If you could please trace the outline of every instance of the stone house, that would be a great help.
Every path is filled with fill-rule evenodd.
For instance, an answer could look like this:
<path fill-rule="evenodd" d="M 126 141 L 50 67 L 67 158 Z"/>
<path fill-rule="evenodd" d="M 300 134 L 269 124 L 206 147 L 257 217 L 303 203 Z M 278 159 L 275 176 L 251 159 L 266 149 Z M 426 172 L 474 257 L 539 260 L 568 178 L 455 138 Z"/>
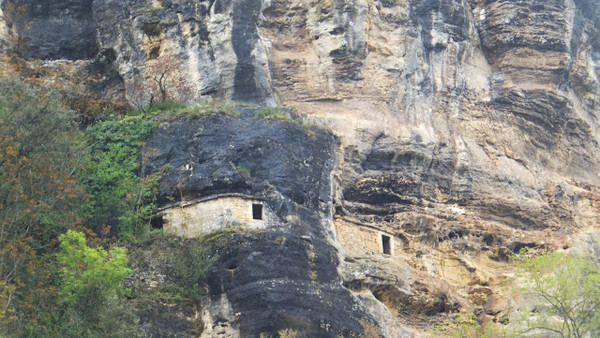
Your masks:
<path fill-rule="evenodd" d="M 353 253 L 381 254 L 388 255 L 394 255 L 397 246 L 402 247 L 402 242 L 399 243 L 393 234 L 378 228 L 372 225 L 366 224 L 344 217 L 336 217 L 335 224 L 337 234 L 337 238 L 342 247 L 346 250 Z"/>
<path fill-rule="evenodd" d="M 162 219 L 164 233 L 190 238 L 198 237 L 204 234 L 234 226 L 239 226 L 245 229 L 263 229 L 276 224 L 278 219 L 264 201 L 251 196 L 240 194 L 224 194 L 191 201 L 185 201 L 177 205 L 165 208 L 159 212 Z"/>

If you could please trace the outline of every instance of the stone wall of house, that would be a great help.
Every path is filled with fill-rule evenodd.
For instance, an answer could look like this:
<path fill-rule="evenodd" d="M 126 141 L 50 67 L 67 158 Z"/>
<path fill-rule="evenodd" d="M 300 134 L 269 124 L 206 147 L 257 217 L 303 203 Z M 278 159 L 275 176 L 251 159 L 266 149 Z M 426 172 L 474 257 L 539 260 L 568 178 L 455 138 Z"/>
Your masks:
<path fill-rule="evenodd" d="M 395 244 L 395 239 L 393 235 L 370 227 L 353 222 L 345 218 L 337 217 L 335 223 L 338 241 L 345 250 L 354 253 L 377 253 L 382 254 L 383 250 L 382 235 L 390 237 L 390 251 L 392 255 L 394 254 Z"/>
<path fill-rule="evenodd" d="M 249 198 L 234 196 L 225 196 L 190 203 L 179 206 L 166 209 L 163 213 L 163 219 L 164 223 L 163 228 L 165 233 L 175 235 L 191 238 L 198 237 L 203 234 L 233 226 L 240 226 L 246 229 L 263 229 L 275 223 L 276 218 L 266 205 L 259 201 Z M 261 219 L 253 219 L 253 204 L 258 204 L 262 205 Z"/>

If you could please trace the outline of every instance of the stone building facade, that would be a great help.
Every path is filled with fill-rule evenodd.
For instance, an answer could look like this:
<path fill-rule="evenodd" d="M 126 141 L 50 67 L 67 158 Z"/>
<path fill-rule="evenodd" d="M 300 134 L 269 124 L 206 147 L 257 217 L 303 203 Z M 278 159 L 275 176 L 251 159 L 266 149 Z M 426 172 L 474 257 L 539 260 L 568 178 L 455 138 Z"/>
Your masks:
<path fill-rule="evenodd" d="M 163 232 L 167 234 L 191 238 L 198 237 L 204 234 L 234 226 L 239 226 L 245 229 L 263 229 L 276 224 L 278 219 L 275 215 L 263 201 L 246 195 L 233 194 L 212 196 L 204 199 L 181 203 L 180 205 L 164 209 L 161 213 L 163 221 Z"/>
<path fill-rule="evenodd" d="M 337 238 L 342 247 L 349 252 L 356 253 L 394 255 L 397 244 L 394 235 L 390 233 L 369 225 L 360 223 L 360 222 L 343 217 L 338 217 L 335 221 L 336 230 L 337 234 Z"/>

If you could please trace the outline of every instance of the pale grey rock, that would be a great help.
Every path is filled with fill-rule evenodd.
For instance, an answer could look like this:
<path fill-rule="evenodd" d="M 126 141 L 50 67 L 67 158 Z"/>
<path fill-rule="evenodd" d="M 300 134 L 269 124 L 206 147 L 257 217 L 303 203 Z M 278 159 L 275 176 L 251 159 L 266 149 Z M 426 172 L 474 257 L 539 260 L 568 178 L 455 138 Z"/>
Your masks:
<path fill-rule="evenodd" d="M 410 295 L 418 292 L 438 310 L 419 317 L 424 323 L 447 312 L 450 304 L 465 309 L 482 308 L 489 316 L 499 316 L 508 305 L 494 300 L 501 298 L 502 278 L 511 275 L 508 257 L 523 247 L 558 248 L 581 240 L 579 234 L 598 226 L 600 198 L 600 127 L 598 109 L 600 102 L 600 4 L 594 0 L 399 0 L 324 0 L 320 1 L 278 0 L 185 1 L 93 0 L 91 22 L 82 22 L 82 27 L 94 27 L 96 44 L 92 50 L 113 60 L 131 101 L 135 101 L 151 62 L 162 55 L 174 55 L 186 82 L 180 98 L 199 100 L 214 98 L 293 106 L 328 125 L 340 140 L 328 199 L 337 216 L 349 217 L 406 240 L 406 249 L 393 258 L 409 265 L 381 265 L 382 285 L 396 295 L 397 287 L 387 279 L 403 271 L 402 291 Z M 63 39 L 57 39 L 57 46 L 38 43 L 44 34 L 56 34 L 58 25 L 45 32 L 35 29 L 15 32 L 31 38 L 33 51 L 44 52 L 49 57 L 62 57 L 69 47 Z M 395 318 L 418 332 L 418 324 L 389 303 L 383 307 L 367 295 L 363 303 L 374 317 Z M 339 250 L 340 261 L 353 254 L 334 240 L 332 218 L 319 223 Z M 354 281 L 348 271 L 365 270 L 350 264 L 340 267 L 345 284 Z M 6 21 L 24 24 L 36 16 L 11 17 L 5 12 Z M 487 298 L 475 291 L 488 286 L 495 296 Z M 87 41 L 74 29 L 74 41 Z M 62 27 L 71 27 L 75 21 L 65 20 Z M 66 7 L 51 7 L 59 14 Z M 410 279 L 418 275 L 423 284 Z M 380 314 L 387 306 L 389 314 Z"/>

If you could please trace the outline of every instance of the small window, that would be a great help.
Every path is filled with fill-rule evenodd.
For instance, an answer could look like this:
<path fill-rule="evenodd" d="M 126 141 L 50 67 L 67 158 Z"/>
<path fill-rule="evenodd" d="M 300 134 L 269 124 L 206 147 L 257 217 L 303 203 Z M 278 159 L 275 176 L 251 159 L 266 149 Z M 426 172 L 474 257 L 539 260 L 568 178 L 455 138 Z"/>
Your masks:
<path fill-rule="evenodd" d="M 150 220 L 150 223 L 153 229 L 163 229 L 165 222 L 163 215 L 159 215 L 161 214 L 157 215 Z"/>
<path fill-rule="evenodd" d="M 252 215 L 254 220 L 262 220 L 263 218 L 263 206 L 262 204 L 254 203 L 256 204 L 252 204 Z"/>
<path fill-rule="evenodd" d="M 383 254 L 391 254 L 390 237 L 385 235 L 381 235 L 382 244 L 382 248 Z"/>

